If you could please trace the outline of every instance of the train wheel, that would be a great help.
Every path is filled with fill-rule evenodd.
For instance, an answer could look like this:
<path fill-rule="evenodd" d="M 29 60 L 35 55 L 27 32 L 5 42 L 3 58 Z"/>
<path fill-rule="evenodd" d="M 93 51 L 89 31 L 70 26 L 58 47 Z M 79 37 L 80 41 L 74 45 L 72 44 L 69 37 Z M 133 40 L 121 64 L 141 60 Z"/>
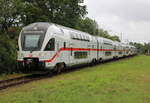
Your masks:
<path fill-rule="evenodd" d="M 61 71 L 65 68 L 65 64 L 64 63 L 60 63 L 56 65 L 56 70 L 58 74 L 62 72 Z"/>
<path fill-rule="evenodd" d="M 92 66 L 96 64 L 97 64 L 97 60 L 95 59 L 93 59 L 91 63 L 91 67 Z"/>
<path fill-rule="evenodd" d="M 60 63 L 59 65 L 58 63 L 57 68 L 57 72 L 58 74 L 61 73 Z"/>
<path fill-rule="evenodd" d="M 101 57 L 100 62 L 103 62 L 103 59 Z"/>

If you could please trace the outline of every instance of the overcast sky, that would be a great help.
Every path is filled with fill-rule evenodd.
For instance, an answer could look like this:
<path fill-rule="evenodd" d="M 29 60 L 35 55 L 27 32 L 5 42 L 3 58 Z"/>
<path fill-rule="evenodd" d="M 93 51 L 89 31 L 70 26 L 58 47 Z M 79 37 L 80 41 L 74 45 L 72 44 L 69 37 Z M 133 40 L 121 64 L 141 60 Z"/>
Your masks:
<path fill-rule="evenodd" d="M 111 35 L 112 34 L 115 34 L 121 37 L 121 33 L 124 41 L 129 41 L 142 42 L 150 42 L 150 0 L 84 0 L 84 1 L 87 6 L 88 15 L 87 16 L 91 18 L 96 20 L 101 28 L 103 28 L 109 31 Z"/>

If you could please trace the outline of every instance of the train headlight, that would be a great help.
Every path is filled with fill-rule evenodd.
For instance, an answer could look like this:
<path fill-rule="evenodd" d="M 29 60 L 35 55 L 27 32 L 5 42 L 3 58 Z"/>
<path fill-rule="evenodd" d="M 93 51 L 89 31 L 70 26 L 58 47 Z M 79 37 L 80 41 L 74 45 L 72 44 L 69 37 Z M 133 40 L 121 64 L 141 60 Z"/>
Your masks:
<path fill-rule="evenodd" d="M 34 57 L 38 57 L 38 54 L 33 54 Z"/>
<path fill-rule="evenodd" d="M 43 53 L 39 53 L 40 58 L 41 57 L 44 57 L 46 55 Z"/>
<path fill-rule="evenodd" d="M 22 53 L 20 53 L 20 57 L 23 58 L 24 56 L 24 54 Z"/>
<path fill-rule="evenodd" d="M 18 57 L 23 58 L 24 56 L 24 54 L 23 53 L 19 53 L 18 51 Z"/>

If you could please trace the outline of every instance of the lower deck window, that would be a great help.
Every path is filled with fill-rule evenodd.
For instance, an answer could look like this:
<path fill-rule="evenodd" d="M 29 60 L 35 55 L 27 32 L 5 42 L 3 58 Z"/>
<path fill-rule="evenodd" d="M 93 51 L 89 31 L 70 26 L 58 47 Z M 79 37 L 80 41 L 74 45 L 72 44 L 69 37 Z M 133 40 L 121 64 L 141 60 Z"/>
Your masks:
<path fill-rule="evenodd" d="M 76 59 L 80 59 L 87 58 L 88 57 L 88 53 L 86 52 L 74 52 L 74 58 Z"/>
<path fill-rule="evenodd" d="M 120 51 L 119 54 L 120 55 L 123 53 Z"/>
<path fill-rule="evenodd" d="M 106 53 L 105 51 L 105 56 L 111 56 L 112 52 L 111 51 L 107 51 Z"/>

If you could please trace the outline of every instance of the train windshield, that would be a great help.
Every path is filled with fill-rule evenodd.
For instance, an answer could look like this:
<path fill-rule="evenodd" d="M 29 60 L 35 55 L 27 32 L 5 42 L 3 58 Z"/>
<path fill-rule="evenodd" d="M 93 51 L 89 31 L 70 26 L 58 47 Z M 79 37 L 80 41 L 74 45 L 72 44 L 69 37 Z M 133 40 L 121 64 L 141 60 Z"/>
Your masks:
<path fill-rule="evenodd" d="M 39 45 L 40 35 L 26 35 L 25 38 L 24 47 L 27 48 L 38 48 Z"/>
<path fill-rule="evenodd" d="M 27 51 L 37 51 L 41 50 L 42 45 L 44 40 L 45 34 L 46 33 L 41 33 L 37 32 L 39 33 L 34 32 L 36 33 L 32 32 L 33 33 L 28 32 L 30 33 L 22 33 L 21 40 L 21 42 L 22 50 Z"/>

